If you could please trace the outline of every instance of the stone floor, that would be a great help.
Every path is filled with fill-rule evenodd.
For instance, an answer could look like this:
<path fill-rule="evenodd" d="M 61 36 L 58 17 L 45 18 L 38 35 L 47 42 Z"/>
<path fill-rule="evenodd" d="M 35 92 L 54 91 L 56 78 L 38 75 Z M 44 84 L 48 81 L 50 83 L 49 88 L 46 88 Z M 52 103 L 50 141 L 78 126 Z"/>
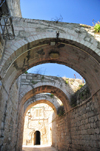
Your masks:
<path fill-rule="evenodd" d="M 58 151 L 56 149 L 50 146 L 43 146 L 37 145 L 35 146 L 26 146 L 28 147 L 24 146 L 23 145 L 23 150 L 21 151 Z"/>

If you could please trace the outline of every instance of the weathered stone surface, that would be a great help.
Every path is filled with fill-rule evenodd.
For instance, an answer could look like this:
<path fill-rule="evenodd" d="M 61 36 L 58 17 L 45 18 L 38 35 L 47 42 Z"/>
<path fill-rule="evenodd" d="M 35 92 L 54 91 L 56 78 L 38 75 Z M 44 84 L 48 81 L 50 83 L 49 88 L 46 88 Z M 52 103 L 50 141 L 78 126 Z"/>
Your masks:
<path fill-rule="evenodd" d="M 20 4 L 20 0 L 13 0 L 13 3 L 12 0 L 8 0 L 7 3 L 10 14 L 10 15 L 16 17 L 14 16 L 19 17 L 23 16 L 21 14 Z"/>
<path fill-rule="evenodd" d="M 51 95 L 52 94 L 46 94 L 42 93 L 44 94 L 40 93 L 42 94 L 38 94 L 33 97 L 29 99 L 25 102 L 24 107 L 25 113 L 28 107 L 29 109 L 32 105 L 33 104 L 37 104 L 38 102 L 38 104 L 42 102 L 44 102 L 53 108 L 56 113 L 58 108 L 58 107 L 62 105 L 62 103 L 60 99 L 56 97 Z"/>
<path fill-rule="evenodd" d="M 1 64 L 1 60 L 3 56 L 4 52 L 5 42 L 2 37 L 0 32 L 0 62 Z"/>
<path fill-rule="evenodd" d="M 36 74 L 26 74 L 26 77 L 25 74 L 23 74 L 22 76 L 21 74 L 21 79 L 20 83 L 21 81 L 20 94 L 20 100 L 21 100 L 23 96 L 27 94 L 27 93 L 33 89 L 33 90 L 37 87 L 45 85 L 46 86 L 50 85 L 56 87 L 60 89 L 63 89 L 61 90 L 65 93 L 69 100 L 70 100 L 71 95 L 73 94 L 75 89 L 74 90 L 74 85 L 77 80 L 76 78 L 73 82 L 73 83 L 74 84 L 70 83 L 71 80 L 69 79 L 69 83 L 66 83 L 64 79 L 63 81 L 63 78 L 51 76 L 47 76 Z M 79 85 L 79 81 L 77 84 Z M 80 80 L 79 80 L 80 82 L 82 81 Z M 78 87 L 77 85 L 76 87 Z"/>
<path fill-rule="evenodd" d="M 25 117 L 24 129 L 23 138 L 23 145 L 36 145 L 38 143 L 41 145 L 50 145 L 52 144 L 51 140 L 53 139 L 51 137 L 52 133 L 51 135 L 52 129 L 52 115 L 54 111 L 53 110 L 50 106 L 44 103 L 40 103 L 38 104 L 33 106 L 26 112 Z M 37 130 L 40 135 L 39 141 L 37 142 L 36 134 Z"/>
<path fill-rule="evenodd" d="M 27 19 L 21 18 L 21 14 L 19 4 L 19 0 L 13 1 L 7 1 L 10 12 L 12 16 L 18 16 L 11 19 L 13 19 L 12 23 L 14 28 L 15 35 L 15 39 L 6 41 L 5 52 L 1 44 L 0 46 L 0 54 L 2 57 L 0 64 L 0 130 L 0 151 L 14 150 L 19 151 L 22 147 L 22 143 L 24 119 L 24 103 L 30 98 L 37 94 L 42 93 L 51 93 L 58 96 L 63 103 L 66 110 L 64 117 L 59 117 L 52 121 L 53 131 L 53 140 L 52 144 L 60 151 L 68 150 L 73 151 L 81 150 L 86 151 L 96 151 L 100 150 L 100 108 L 100 82 L 100 35 L 93 32 L 93 27 L 89 26 L 84 26 L 80 24 L 63 23 L 57 22 L 59 23 L 48 21 Z M 85 79 L 89 88 L 90 92 L 90 98 L 81 102 L 79 101 L 80 105 L 78 105 L 74 108 L 71 108 L 68 102 L 69 95 L 63 81 L 59 78 L 57 79 L 51 78 L 47 76 L 46 77 L 44 82 L 44 78 L 39 75 L 35 77 L 30 75 L 24 75 L 22 81 L 19 76 L 27 70 L 33 66 L 44 63 L 49 63 L 58 63 L 63 64 L 72 68 L 79 72 Z M 19 77 L 18 84 L 14 81 Z M 57 31 L 59 31 L 59 37 L 57 37 Z M 21 86 L 19 83 L 23 82 Z M 29 91 L 28 95 L 25 94 Z"/>
<path fill-rule="evenodd" d="M 99 128 L 96 128 L 100 125 L 96 125 L 95 118 L 93 117 L 97 117 L 97 114 L 100 114 L 98 111 L 98 113 L 94 112 L 93 114 L 94 115 L 89 118 L 89 110 L 88 113 L 85 109 L 85 107 L 86 105 L 88 109 L 89 107 L 91 112 L 90 104 L 93 105 L 92 98 L 91 99 L 83 104 L 72 110 L 64 116 L 62 117 L 60 117 L 53 122 L 53 128 L 55 133 L 53 133 L 53 146 L 55 146 L 58 150 L 62 151 L 70 148 L 71 151 L 80 149 L 81 150 L 88 150 L 90 149 L 89 145 L 90 147 L 91 145 L 91 150 L 95 151 L 97 147 L 97 151 L 100 147 L 100 144 L 98 143 L 97 138 L 99 137 L 100 133 Z M 78 114 L 79 110 L 84 110 L 84 115 L 82 111 L 81 114 Z M 99 107 L 95 106 L 95 110 L 98 110 L 98 108 Z M 95 124 L 96 127 L 92 126 Z M 85 114 L 85 118 L 84 116 Z M 55 130 L 56 128 L 56 132 Z M 61 135 L 62 133 L 62 137 Z M 98 103 L 99 105 L 99 102 Z M 97 121 L 97 118 L 96 119 Z M 100 141 L 100 138 L 99 139 Z"/>

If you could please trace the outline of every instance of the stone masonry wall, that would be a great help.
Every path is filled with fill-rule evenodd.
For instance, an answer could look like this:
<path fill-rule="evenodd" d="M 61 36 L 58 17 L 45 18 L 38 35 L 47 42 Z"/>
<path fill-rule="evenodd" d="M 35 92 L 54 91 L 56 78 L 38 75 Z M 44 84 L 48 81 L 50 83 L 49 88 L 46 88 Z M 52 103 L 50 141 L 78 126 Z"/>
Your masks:
<path fill-rule="evenodd" d="M 0 101 L 0 150 L 2 151 L 3 149 L 3 145 L 4 135 L 5 123 L 6 111 L 8 99 L 8 92 L 7 94 L 6 90 L 4 86 L 1 86 L 0 90 L 1 88 L 0 95 L 0 100 L 4 99 L 3 100 L 3 101 L 4 102 Z M 1 85 L 3 84 L 1 83 L 0 83 Z M 3 93 L 3 97 L 2 95 Z"/>
<path fill-rule="evenodd" d="M 42 86 L 45 85 L 50 85 L 56 87 L 60 89 L 65 93 L 69 100 L 70 100 L 70 98 L 71 94 L 75 93 L 72 91 L 74 91 L 72 87 L 70 86 L 72 85 L 66 84 L 66 83 L 61 77 L 51 76 L 42 75 L 38 74 L 32 74 L 28 73 L 26 74 L 22 74 L 21 77 L 21 81 L 20 96 L 20 101 L 24 95 L 31 90 L 42 85 Z"/>
<path fill-rule="evenodd" d="M 50 103 L 47 105 L 53 106 L 51 107 L 57 110 L 60 105 L 62 104 L 61 100 L 54 96 L 50 94 L 45 94 L 41 93 L 39 94 L 38 94 L 31 98 L 26 101 L 24 105 L 24 111 L 26 111 L 28 106 L 28 109 L 31 105 L 32 107 L 33 102 L 35 104 L 36 102 L 36 104 L 41 102 Z M 50 102 L 47 102 L 48 101 Z"/>
<path fill-rule="evenodd" d="M 82 89 L 80 89 L 71 96 L 71 106 L 75 107 L 77 105 L 83 103 L 83 101 L 84 101 L 91 96 L 90 90 L 89 89 L 86 83 L 85 85 L 80 88 Z"/>
<path fill-rule="evenodd" d="M 5 39 L 4 41 L 1 35 L 1 30 L 0 32 L 0 63 L 1 63 L 4 52 L 5 43 Z"/>
<path fill-rule="evenodd" d="M 3 119 L 1 125 L 0 143 L 0 151 L 8 151 L 10 150 L 15 151 L 17 139 L 17 119 L 18 103 L 18 84 L 16 80 L 15 82 L 12 86 L 11 90 L 10 91 L 9 98 L 7 98 L 6 93 L 5 95 L 6 99 L 9 99 L 5 102 L 3 102 L 2 107 L 5 106 L 5 109 L 4 118 L 2 117 Z M 3 132 L 4 129 L 4 134 Z M 3 141 L 3 145 L 2 143 Z"/>
<path fill-rule="evenodd" d="M 63 116 L 57 118 L 53 123 L 53 131 L 52 129 L 53 135 L 52 137 L 53 141 L 53 146 L 55 146 L 60 151 L 65 151 L 69 149 L 71 151 L 99 151 L 100 149 L 100 123 L 100 113 L 99 109 L 100 103 L 99 99 L 100 93 L 99 91 L 95 94 L 85 102 L 85 101 L 79 105 L 74 108 Z M 1 129 L 3 130 L 5 129 L 4 134 L 1 130 L 0 133 L 0 147 L 1 151 L 8 151 L 12 149 L 12 151 L 19 150 L 17 149 L 21 150 L 20 148 L 16 149 L 16 142 L 18 142 L 17 138 L 19 138 L 16 136 L 20 135 L 19 130 L 23 131 L 23 125 L 17 129 L 17 123 L 18 99 L 18 86 L 16 82 L 12 85 L 12 87 L 10 91 L 9 99 L 7 101 L 7 97 L 6 92 L 4 95 L 7 102 L 5 101 L 4 104 L 1 104 L 0 104 L 4 110 L 4 106 L 5 102 L 7 105 L 6 105 L 4 117 L 5 118 L 1 117 L 0 118 L 5 119 L 4 122 L 2 119 Z M 21 144 L 22 137 L 19 141 L 21 147 L 22 143 Z M 4 140 L 4 144 L 2 146 L 2 144 L 3 139 Z M 23 119 L 25 117 L 22 117 L 22 121 Z M 24 107 L 22 110 L 24 111 Z"/>
<path fill-rule="evenodd" d="M 100 91 L 97 93 L 85 102 L 82 104 L 74 108 L 69 112 L 64 115 L 66 116 L 58 117 L 53 123 L 53 146 L 55 146 L 58 150 L 59 151 L 100 151 L 100 110 L 99 112 L 100 103 L 99 99 Z M 55 130 L 56 128 L 56 132 Z"/>

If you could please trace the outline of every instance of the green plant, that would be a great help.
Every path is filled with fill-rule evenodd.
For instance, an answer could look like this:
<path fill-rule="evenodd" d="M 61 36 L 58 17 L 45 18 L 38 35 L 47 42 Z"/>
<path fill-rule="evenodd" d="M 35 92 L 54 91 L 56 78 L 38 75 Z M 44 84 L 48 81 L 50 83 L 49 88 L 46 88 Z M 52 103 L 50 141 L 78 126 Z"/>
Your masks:
<path fill-rule="evenodd" d="M 42 81 L 44 78 L 44 76 L 42 76 L 41 79 Z"/>
<path fill-rule="evenodd" d="M 29 72 L 25 71 L 24 73 L 27 74 Z"/>
<path fill-rule="evenodd" d="M 63 105 L 62 105 L 58 107 L 57 112 L 58 116 L 63 116 L 65 112 L 64 107 Z"/>
<path fill-rule="evenodd" d="M 77 94 L 76 93 L 71 96 L 71 100 L 70 104 L 73 108 L 74 107 L 77 105 Z"/>
<path fill-rule="evenodd" d="M 53 98 L 54 96 L 54 94 L 50 94 L 50 97 Z"/>
<path fill-rule="evenodd" d="M 80 95 L 80 99 L 83 99 L 84 96 L 82 95 Z"/>
<path fill-rule="evenodd" d="M 86 25 L 81 25 L 84 27 Z"/>
<path fill-rule="evenodd" d="M 32 81 L 33 84 L 37 84 L 39 82 L 35 81 Z"/>
<path fill-rule="evenodd" d="M 99 22 L 95 24 L 94 28 L 95 32 L 100 32 L 100 22 Z"/>
<path fill-rule="evenodd" d="M 68 83 L 68 79 L 67 78 L 65 82 L 66 82 L 67 85 Z"/>
<path fill-rule="evenodd" d="M 78 86 L 81 88 L 84 86 L 82 84 Z"/>

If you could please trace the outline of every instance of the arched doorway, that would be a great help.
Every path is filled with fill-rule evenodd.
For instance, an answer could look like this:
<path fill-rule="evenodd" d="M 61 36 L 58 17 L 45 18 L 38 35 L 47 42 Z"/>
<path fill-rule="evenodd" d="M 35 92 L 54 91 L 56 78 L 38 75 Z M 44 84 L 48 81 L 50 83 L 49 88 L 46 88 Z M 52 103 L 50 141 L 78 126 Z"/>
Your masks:
<path fill-rule="evenodd" d="M 40 131 L 35 131 L 34 136 L 34 145 L 40 145 Z"/>

